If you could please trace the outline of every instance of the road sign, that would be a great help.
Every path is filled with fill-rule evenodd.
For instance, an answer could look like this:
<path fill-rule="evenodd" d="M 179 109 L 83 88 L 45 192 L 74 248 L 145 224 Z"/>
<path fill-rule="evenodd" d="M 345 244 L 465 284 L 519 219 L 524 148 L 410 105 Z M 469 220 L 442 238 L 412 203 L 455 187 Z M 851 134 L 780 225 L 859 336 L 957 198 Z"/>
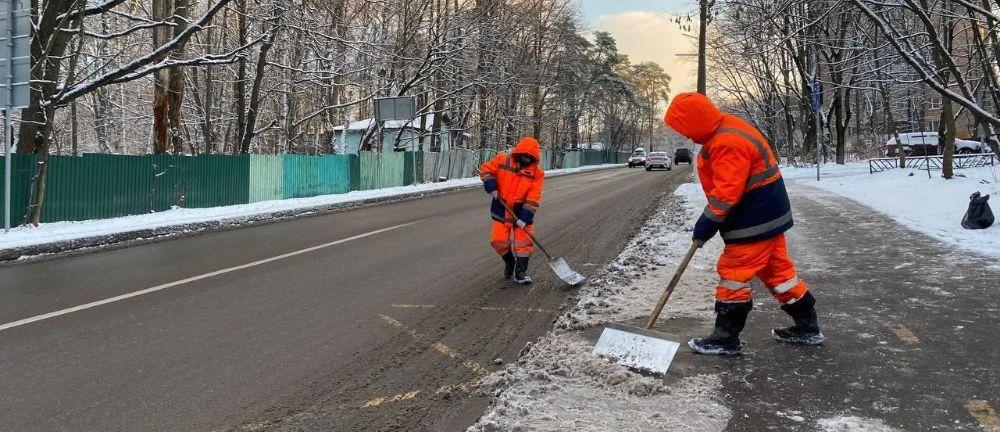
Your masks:
<path fill-rule="evenodd" d="M 380 122 L 392 120 L 413 120 L 415 113 L 415 102 L 413 96 L 378 98 L 375 100 L 376 104 L 376 120 Z"/>
<path fill-rule="evenodd" d="M 7 233 L 10 228 L 11 168 L 11 156 L 13 144 L 13 129 L 11 124 L 12 108 L 26 108 L 29 102 L 30 60 L 30 35 L 31 25 L 29 0 L 0 0 L 0 105 L 3 109 L 4 123 L 3 135 L 4 139 L 4 229 Z"/>
<path fill-rule="evenodd" d="M 6 107 L 23 108 L 28 106 L 29 98 L 30 64 L 30 32 L 31 26 L 29 5 L 27 0 L 8 0 L 0 2 L 0 106 Z"/>
<path fill-rule="evenodd" d="M 811 86 L 812 93 L 812 104 L 813 108 L 818 110 L 822 104 L 822 84 L 818 80 L 814 80 Z"/>

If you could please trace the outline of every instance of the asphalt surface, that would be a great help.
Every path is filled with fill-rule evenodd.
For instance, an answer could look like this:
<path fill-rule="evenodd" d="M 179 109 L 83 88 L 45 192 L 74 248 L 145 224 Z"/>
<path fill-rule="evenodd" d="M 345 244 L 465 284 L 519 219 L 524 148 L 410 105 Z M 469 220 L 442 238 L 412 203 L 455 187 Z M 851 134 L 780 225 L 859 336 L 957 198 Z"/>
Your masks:
<path fill-rule="evenodd" d="M 468 383 L 516 358 L 525 343 L 543 334 L 573 291 L 560 285 L 537 252 L 530 268 L 537 284 L 525 289 L 500 280 L 501 263 L 488 246 L 488 200 L 481 191 L 464 191 L 427 198 L 0 269 L 0 399 L 0 430 L 20 431 L 95 430 L 462 430 L 475 420 L 490 401 L 469 393 Z M 548 179 L 535 233 L 554 253 L 565 256 L 576 269 L 588 276 L 615 257 L 662 196 L 690 175 L 687 167 L 668 172 L 616 169 Z M 138 292 L 135 296 L 103 304 L 92 303 Z M 51 316 L 44 315 L 87 304 L 83 309 Z"/>
<path fill-rule="evenodd" d="M 807 430 L 1000 431 L 1000 334 L 997 325 L 1000 308 L 1000 267 L 996 261 L 959 249 L 899 225 L 891 219 L 847 199 L 794 181 L 789 186 L 796 224 L 788 234 L 790 250 L 800 275 L 816 296 L 820 325 L 828 340 L 822 347 L 791 346 L 772 341 L 770 328 L 792 323 L 760 284 L 755 280 L 755 306 L 742 336 L 745 355 L 727 358 L 695 355 L 683 349 L 672 366 L 675 375 L 724 372 L 723 389 L 726 405 L 733 411 L 727 431 Z M 708 334 L 712 322 L 692 323 L 681 332 L 687 337 Z"/>

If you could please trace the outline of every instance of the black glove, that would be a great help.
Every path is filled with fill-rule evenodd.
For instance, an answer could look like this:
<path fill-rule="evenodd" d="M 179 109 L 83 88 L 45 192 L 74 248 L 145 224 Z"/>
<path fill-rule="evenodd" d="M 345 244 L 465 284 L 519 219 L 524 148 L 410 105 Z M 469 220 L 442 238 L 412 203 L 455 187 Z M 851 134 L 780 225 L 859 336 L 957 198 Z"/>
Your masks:
<path fill-rule="evenodd" d="M 704 242 L 706 242 L 716 235 L 719 230 L 720 223 L 714 222 L 702 214 L 699 218 L 694 227 L 693 240 Z"/>

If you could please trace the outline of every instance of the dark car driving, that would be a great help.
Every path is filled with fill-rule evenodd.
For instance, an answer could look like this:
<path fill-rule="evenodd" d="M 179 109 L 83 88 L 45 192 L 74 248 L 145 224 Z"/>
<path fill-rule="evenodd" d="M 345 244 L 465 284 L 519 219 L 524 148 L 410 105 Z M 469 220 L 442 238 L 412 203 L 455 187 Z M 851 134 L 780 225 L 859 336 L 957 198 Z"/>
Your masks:
<path fill-rule="evenodd" d="M 692 165 L 692 156 L 690 150 L 685 148 L 680 148 L 675 151 L 674 161 L 674 165 L 677 165 L 682 162 L 685 162 Z"/>

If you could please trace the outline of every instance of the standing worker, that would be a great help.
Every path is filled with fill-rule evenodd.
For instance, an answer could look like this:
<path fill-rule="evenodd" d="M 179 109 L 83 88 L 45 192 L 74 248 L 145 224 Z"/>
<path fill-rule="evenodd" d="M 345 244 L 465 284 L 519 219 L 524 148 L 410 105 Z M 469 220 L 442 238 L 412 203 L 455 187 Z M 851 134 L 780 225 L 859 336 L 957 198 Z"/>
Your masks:
<path fill-rule="evenodd" d="M 715 311 L 717 315 L 713 333 L 706 338 L 691 339 L 688 344 L 696 352 L 702 354 L 740 354 L 742 347 L 739 337 L 752 306 L 750 280 L 758 276 L 796 325 L 771 330 L 773 337 L 779 341 L 794 344 L 821 345 L 825 339 L 818 326 L 814 298 L 803 281 L 798 278 L 794 265 L 788 254 L 784 232 L 793 226 L 791 208 L 776 157 L 760 132 L 747 122 L 735 116 L 721 113 L 706 96 L 698 93 L 683 93 L 674 98 L 665 116 L 666 125 L 704 147 L 698 155 L 698 172 L 708 203 L 694 228 L 693 240 L 704 243 L 720 232 L 725 246 L 718 263 L 719 283 L 716 289 Z"/>
<path fill-rule="evenodd" d="M 492 227 L 491 244 L 494 249 L 505 261 L 504 278 L 524 285 L 532 284 L 532 278 L 526 274 L 530 255 L 533 251 L 533 242 L 527 232 L 531 232 L 534 215 L 540 204 L 543 184 L 544 172 L 538 165 L 540 154 L 538 141 L 531 137 L 523 137 L 509 154 L 499 154 L 480 167 L 480 176 L 486 191 L 493 199 L 491 206 Z M 502 201 L 513 210 L 514 214 L 505 211 Z"/>

